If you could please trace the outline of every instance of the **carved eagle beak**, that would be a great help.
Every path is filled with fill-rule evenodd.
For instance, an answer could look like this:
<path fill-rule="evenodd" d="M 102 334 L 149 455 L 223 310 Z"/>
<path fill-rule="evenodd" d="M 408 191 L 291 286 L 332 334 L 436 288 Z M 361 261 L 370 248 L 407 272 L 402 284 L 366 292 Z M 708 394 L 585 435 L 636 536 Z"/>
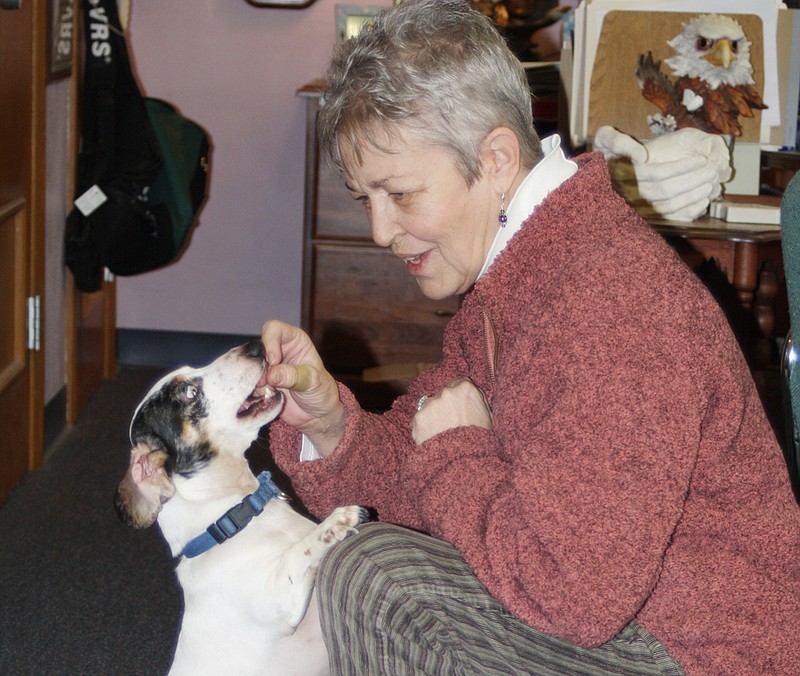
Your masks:
<path fill-rule="evenodd" d="M 721 66 L 728 68 L 732 61 L 736 59 L 736 55 L 733 50 L 732 45 L 730 40 L 726 38 L 722 38 L 717 40 L 711 52 L 702 57 L 704 59 L 716 66 Z"/>

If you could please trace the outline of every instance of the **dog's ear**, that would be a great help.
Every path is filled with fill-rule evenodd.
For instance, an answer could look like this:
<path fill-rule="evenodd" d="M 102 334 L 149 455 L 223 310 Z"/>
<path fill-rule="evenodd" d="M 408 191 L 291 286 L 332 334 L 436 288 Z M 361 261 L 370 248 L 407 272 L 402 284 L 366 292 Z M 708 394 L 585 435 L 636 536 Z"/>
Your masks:
<path fill-rule="evenodd" d="M 114 502 L 117 513 L 123 522 L 135 528 L 147 528 L 154 523 L 164 503 L 174 495 L 175 487 L 165 468 L 167 457 L 165 450 L 152 448 L 144 443 L 138 443 L 131 451 L 129 469 L 117 489 Z"/>

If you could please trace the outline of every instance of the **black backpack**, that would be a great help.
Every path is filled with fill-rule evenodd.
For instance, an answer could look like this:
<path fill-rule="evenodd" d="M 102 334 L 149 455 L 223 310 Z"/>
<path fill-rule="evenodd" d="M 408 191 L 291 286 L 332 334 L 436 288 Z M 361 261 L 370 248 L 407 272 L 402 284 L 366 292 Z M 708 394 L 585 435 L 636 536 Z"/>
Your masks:
<path fill-rule="evenodd" d="M 183 117 L 169 103 L 142 96 L 132 74 L 124 34 L 121 28 L 115 0 L 84 0 L 82 4 L 86 42 L 82 110 L 81 146 L 79 152 L 75 207 L 68 216 L 65 235 L 65 262 L 74 275 L 77 287 L 84 292 L 97 291 L 101 285 L 104 266 L 117 275 L 134 275 L 166 265 L 178 256 L 187 239 L 206 194 L 209 165 L 209 141 L 206 132 L 195 123 Z"/>

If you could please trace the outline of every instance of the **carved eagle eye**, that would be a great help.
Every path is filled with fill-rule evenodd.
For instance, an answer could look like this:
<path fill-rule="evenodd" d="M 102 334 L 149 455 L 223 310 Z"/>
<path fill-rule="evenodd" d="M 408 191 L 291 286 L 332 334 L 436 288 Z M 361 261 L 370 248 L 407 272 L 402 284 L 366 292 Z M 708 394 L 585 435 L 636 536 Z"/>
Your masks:
<path fill-rule="evenodd" d="M 705 51 L 710 49 L 714 45 L 714 40 L 703 36 L 698 36 L 696 43 L 696 48 L 701 51 Z"/>

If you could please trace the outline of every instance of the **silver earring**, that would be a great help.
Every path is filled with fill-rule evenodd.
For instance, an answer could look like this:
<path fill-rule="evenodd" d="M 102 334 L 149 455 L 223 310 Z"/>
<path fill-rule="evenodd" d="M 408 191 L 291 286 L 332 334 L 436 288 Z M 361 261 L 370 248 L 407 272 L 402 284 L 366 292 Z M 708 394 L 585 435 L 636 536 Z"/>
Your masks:
<path fill-rule="evenodd" d="M 498 218 L 499 223 L 501 228 L 505 227 L 508 219 L 505 209 L 505 194 L 504 191 L 501 195 L 501 201 L 500 210 Z"/>

